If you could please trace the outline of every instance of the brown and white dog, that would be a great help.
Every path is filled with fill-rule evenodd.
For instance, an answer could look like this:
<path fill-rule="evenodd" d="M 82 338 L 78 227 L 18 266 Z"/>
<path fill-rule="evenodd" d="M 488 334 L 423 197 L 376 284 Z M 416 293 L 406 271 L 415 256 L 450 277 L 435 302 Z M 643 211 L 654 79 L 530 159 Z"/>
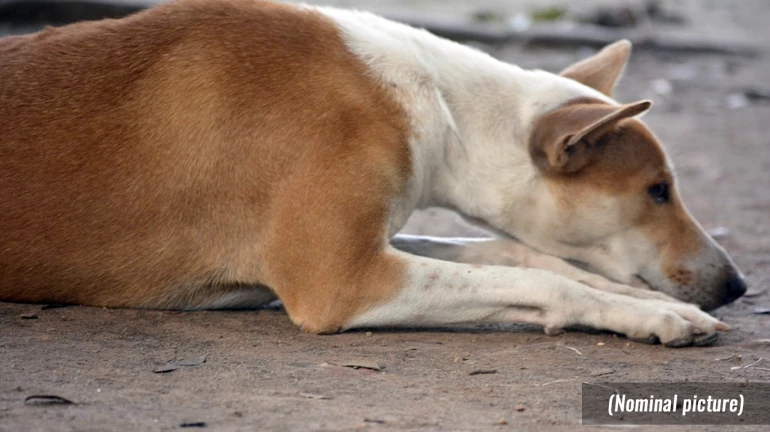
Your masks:
<path fill-rule="evenodd" d="M 438 325 L 474 321 L 524 322 L 542 325 L 550 335 L 575 324 L 614 331 L 632 338 L 678 346 L 709 343 L 728 326 L 685 301 L 710 310 L 740 297 L 747 288 L 731 260 L 688 213 L 679 197 L 670 164 L 659 142 L 637 117 L 651 107 L 649 100 L 620 105 L 609 96 L 629 56 L 630 44 L 623 40 L 558 74 L 520 69 L 461 45 L 367 13 L 247 0 L 188 0 L 163 5 L 124 19 L 83 23 L 0 40 L 0 300 L 165 309 L 250 308 L 280 298 L 293 322 L 308 332 L 333 332 L 356 327 Z M 396 236 L 413 210 L 429 206 L 445 206 L 505 236 L 496 240 L 451 240 Z M 582 262 L 603 276 L 578 269 L 560 258 Z M 629 286 L 638 277 L 654 290 Z"/>

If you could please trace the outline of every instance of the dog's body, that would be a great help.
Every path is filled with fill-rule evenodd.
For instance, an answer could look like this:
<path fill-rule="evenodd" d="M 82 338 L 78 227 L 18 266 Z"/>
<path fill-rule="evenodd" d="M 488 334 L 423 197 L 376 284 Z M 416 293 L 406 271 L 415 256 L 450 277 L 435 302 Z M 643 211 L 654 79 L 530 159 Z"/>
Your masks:
<path fill-rule="evenodd" d="M 167 4 L 122 20 L 85 23 L 2 40 L 0 51 L 0 300 L 72 303 L 103 306 L 184 309 L 255 307 L 280 297 L 293 321 L 309 332 L 329 332 L 365 326 L 432 325 L 485 320 L 542 324 L 550 334 L 574 324 L 616 331 L 638 339 L 656 338 L 673 346 L 710 341 L 725 324 L 663 293 L 626 286 L 639 274 L 654 289 L 710 309 L 735 299 L 746 289 L 725 252 L 705 235 L 678 200 L 665 153 L 650 132 L 634 117 L 649 108 L 649 101 L 619 106 L 609 95 L 628 57 L 629 44 L 618 43 L 559 75 L 517 68 L 465 47 L 369 14 L 333 9 L 289 6 L 250 0 L 189 1 Z M 395 236 L 415 209 L 442 205 L 546 253 L 540 253 L 512 240 L 460 241 Z M 552 255 L 582 261 L 619 284 L 578 269 Z M 536 268 L 504 267 L 517 263 Z"/>

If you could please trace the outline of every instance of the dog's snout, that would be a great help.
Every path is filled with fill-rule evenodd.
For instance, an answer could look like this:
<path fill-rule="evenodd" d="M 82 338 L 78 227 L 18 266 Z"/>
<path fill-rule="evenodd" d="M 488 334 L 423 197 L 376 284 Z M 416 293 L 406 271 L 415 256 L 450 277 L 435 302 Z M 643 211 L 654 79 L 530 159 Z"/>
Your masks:
<path fill-rule="evenodd" d="M 727 279 L 725 283 L 723 291 L 724 293 L 724 297 L 723 304 L 730 303 L 744 295 L 747 290 L 747 285 L 745 281 L 742 277 L 737 274 L 731 274 Z"/>

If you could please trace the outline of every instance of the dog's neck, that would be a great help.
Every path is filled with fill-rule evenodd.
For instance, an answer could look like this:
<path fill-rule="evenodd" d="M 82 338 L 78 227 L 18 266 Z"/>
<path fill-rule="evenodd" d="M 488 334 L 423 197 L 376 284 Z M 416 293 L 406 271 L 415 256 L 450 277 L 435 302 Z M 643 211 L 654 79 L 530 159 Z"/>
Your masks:
<path fill-rule="evenodd" d="M 384 83 L 388 84 L 411 120 L 413 132 L 411 142 L 413 173 L 406 196 L 396 204 L 391 223 L 392 234 L 401 227 L 412 210 L 431 206 L 447 207 L 492 227 L 501 227 L 503 214 L 510 229 L 512 211 L 517 217 L 515 230 L 528 230 L 537 222 L 523 219 L 538 213 L 533 207 L 549 204 L 535 198 L 542 187 L 537 170 L 530 158 L 527 147 L 530 127 L 537 118 L 570 100 L 580 97 L 608 98 L 595 91 L 574 81 L 543 71 L 522 69 L 495 59 L 477 50 L 371 14 L 328 8 L 319 8 L 341 26 L 348 44 Z"/>
<path fill-rule="evenodd" d="M 487 228 L 501 229 L 505 225 L 508 234 L 529 230 L 536 221 L 526 220 L 529 216 L 539 214 L 540 207 L 548 205 L 547 194 L 538 190 L 543 186 L 538 170 L 532 162 L 528 150 L 528 139 L 532 123 L 540 116 L 570 99 L 558 87 L 564 80 L 554 75 L 540 71 L 528 71 L 493 59 L 468 49 L 467 57 L 479 57 L 470 62 L 459 65 L 450 63 L 438 65 L 438 85 L 452 119 L 453 133 L 442 143 L 419 143 L 423 145 L 443 147 L 445 157 L 434 159 L 440 166 L 433 168 L 434 178 L 425 189 L 430 204 L 451 208 L 468 217 L 474 222 Z M 462 66 L 469 68 L 460 75 L 453 73 Z M 445 75 L 443 70 L 453 70 Z"/>
<path fill-rule="evenodd" d="M 612 101 L 600 93 L 576 82 L 545 71 L 524 69 L 498 60 L 469 47 L 428 35 L 430 43 L 421 43 L 422 54 L 427 60 L 423 62 L 438 92 L 439 109 L 446 114 L 431 125 L 435 133 L 418 135 L 434 139 L 416 139 L 411 148 L 421 166 L 414 169 L 417 176 L 422 171 L 430 174 L 421 191 L 419 207 L 436 206 L 446 207 L 459 212 L 475 223 L 498 232 L 505 228 L 506 234 L 519 236 L 525 233 L 545 229 L 536 215 L 549 213 L 555 205 L 542 180 L 539 170 L 531 160 L 528 147 L 531 127 L 539 117 L 573 99 L 587 97 Z M 414 117 L 425 115 L 421 110 L 415 112 Z M 418 157 L 422 153 L 433 157 Z"/>

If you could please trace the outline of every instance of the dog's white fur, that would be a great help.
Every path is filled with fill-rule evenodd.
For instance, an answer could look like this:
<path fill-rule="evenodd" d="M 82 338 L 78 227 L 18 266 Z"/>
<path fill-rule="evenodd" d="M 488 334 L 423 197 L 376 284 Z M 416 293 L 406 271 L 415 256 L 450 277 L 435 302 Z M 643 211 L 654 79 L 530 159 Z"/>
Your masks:
<path fill-rule="evenodd" d="M 531 124 L 540 116 L 568 101 L 585 96 L 612 104 L 618 103 L 593 88 L 547 72 L 524 69 L 498 61 L 481 52 L 420 30 L 367 13 L 329 8 L 317 8 L 343 27 L 349 46 L 386 85 L 392 86 L 400 103 L 407 109 L 414 133 L 410 143 L 413 160 L 413 174 L 407 195 L 393 204 L 388 235 L 395 235 L 415 209 L 433 206 L 452 208 L 488 229 L 499 231 L 503 226 L 507 234 L 543 248 L 554 255 L 587 259 L 585 251 L 568 247 L 550 236 L 547 215 L 560 213 L 539 179 L 526 149 Z M 686 319 L 692 321 L 700 331 L 712 335 L 719 322 L 690 305 L 678 304 L 668 296 L 613 283 L 570 266 L 563 261 L 510 242 L 504 248 L 520 252 L 509 264 L 526 259 L 543 268 L 593 285 L 612 294 L 602 293 L 539 270 L 463 266 L 401 255 L 409 262 L 409 285 L 396 300 L 364 313 L 347 324 L 347 328 L 380 325 L 415 325 L 484 320 L 522 321 L 540 324 L 552 330 L 576 323 L 612 329 L 641 339 L 653 334 L 668 342 L 689 339 L 693 331 Z M 628 284 L 634 272 L 630 262 L 637 250 L 615 255 L 600 270 Z M 469 248 L 460 248 L 449 260 L 469 262 Z M 423 255 L 439 255 L 435 244 L 422 250 Z M 611 227 L 612 208 L 607 213 L 592 213 L 593 219 L 606 215 Z M 482 261 L 487 265 L 495 252 L 485 252 Z M 663 300 L 647 301 L 617 295 Z M 640 237 L 635 244 L 645 245 L 645 239 Z M 628 322 L 628 316 L 644 317 Z"/>
<path fill-rule="evenodd" d="M 544 234 L 537 226 L 540 208 L 525 207 L 528 198 L 547 195 L 534 192 L 536 170 L 529 160 L 526 145 L 531 126 L 535 119 L 567 101 L 580 97 L 589 97 L 615 104 L 612 99 L 593 89 L 566 78 L 539 70 L 526 70 L 514 65 L 501 62 L 482 52 L 406 25 L 391 21 L 370 13 L 332 8 L 317 8 L 332 18 L 344 29 L 349 46 L 384 83 L 395 87 L 395 94 L 411 118 L 414 135 L 410 143 L 413 161 L 413 177 L 408 194 L 395 207 L 391 217 L 390 234 L 394 234 L 403 227 L 409 215 L 417 208 L 440 206 L 454 209 L 469 217 L 486 221 L 494 226 L 507 225 L 510 221 L 493 220 L 512 204 L 520 210 L 514 231 L 540 237 Z M 491 184 L 506 184 L 505 196 L 496 188 L 489 188 Z M 507 142 L 507 147 L 488 144 Z"/>
<path fill-rule="evenodd" d="M 590 259 L 585 249 L 571 247 L 553 237 L 552 222 L 544 215 L 558 215 L 560 211 L 541 182 L 526 148 L 531 126 L 537 118 L 568 101 L 581 97 L 591 98 L 614 104 L 618 102 L 596 90 L 570 79 L 539 70 L 525 70 L 517 66 L 499 61 L 480 51 L 433 35 L 425 31 L 384 19 L 371 13 L 329 8 L 317 9 L 334 18 L 344 30 L 351 49 L 367 63 L 383 82 L 395 87 L 395 93 L 409 114 L 415 135 L 410 142 L 413 160 L 413 174 L 408 194 L 393 206 L 389 232 L 391 236 L 400 230 L 414 209 L 435 206 L 451 208 L 459 212 L 472 222 L 492 231 L 499 231 L 504 227 L 506 233 L 558 256 L 596 263 L 601 272 L 628 284 L 635 271 L 632 264 L 639 259 L 638 250 L 619 254 L 616 247 L 611 259 Z M 589 219 L 608 219 L 604 225 L 611 227 L 615 203 L 608 199 L 601 212 L 591 212 Z M 584 231 L 574 219 L 560 224 L 572 224 L 577 232 Z M 642 237 L 634 244 L 645 245 Z"/>

